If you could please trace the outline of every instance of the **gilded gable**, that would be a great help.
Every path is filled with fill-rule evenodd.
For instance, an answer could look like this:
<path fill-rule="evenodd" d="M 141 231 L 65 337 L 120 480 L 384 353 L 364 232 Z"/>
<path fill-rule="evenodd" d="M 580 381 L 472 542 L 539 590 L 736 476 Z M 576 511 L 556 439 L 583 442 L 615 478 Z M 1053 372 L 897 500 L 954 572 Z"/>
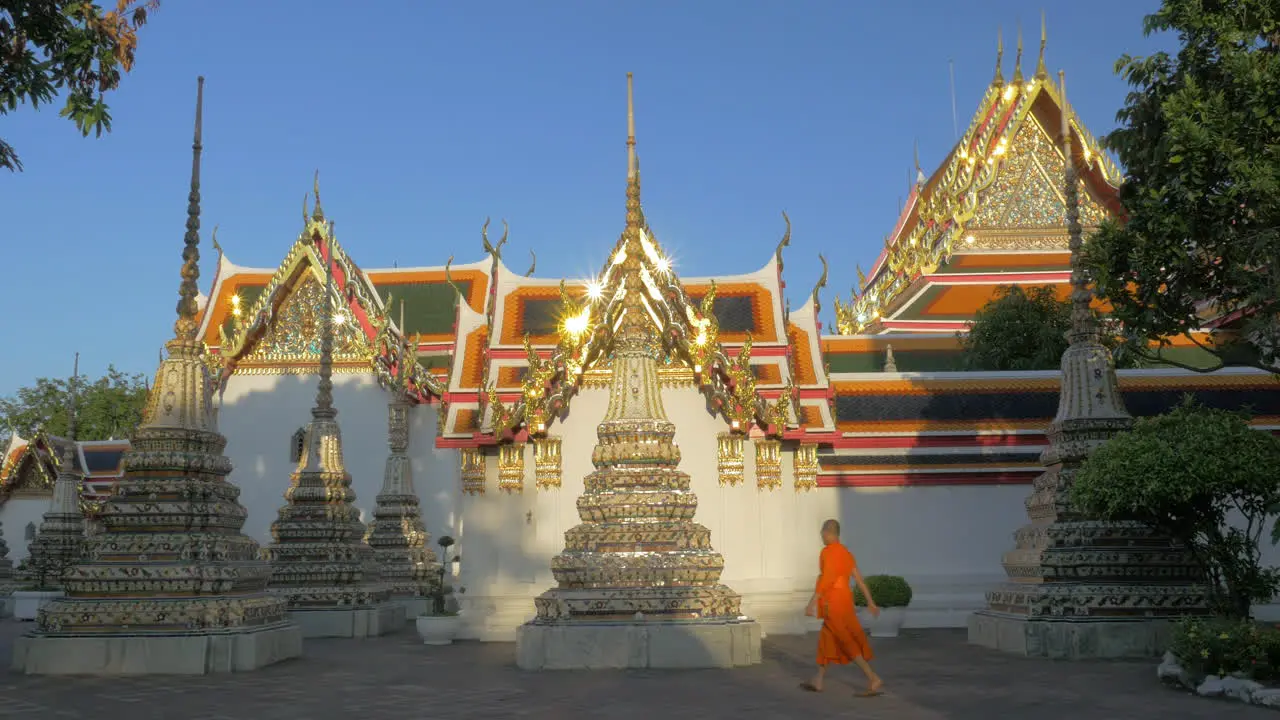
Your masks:
<path fill-rule="evenodd" d="M 241 368 L 277 368 L 281 371 L 307 372 L 306 366 L 318 366 L 321 340 L 320 329 L 322 303 L 326 302 L 325 288 L 309 268 L 302 273 L 251 350 L 237 365 Z M 358 364 L 367 369 L 372 352 L 367 339 L 361 329 L 346 309 L 330 298 L 335 325 L 333 355 L 335 364 Z"/>
<path fill-rule="evenodd" d="M 980 196 L 979 207 L 969 228 L 1060 230 L 1065 234 L 1065 201 L 1062 188 L 1065 169 L 1063 157 L 1034 115 L 1029 113 L 1014 136 L 1008 156 L 1002 163 L 996 180 Z M 1079 182 L 1081 203 L 1081 223 L 1087 227 L 1098 226 L 1107 214 L 1091 196 L 1082 178 Z"/>

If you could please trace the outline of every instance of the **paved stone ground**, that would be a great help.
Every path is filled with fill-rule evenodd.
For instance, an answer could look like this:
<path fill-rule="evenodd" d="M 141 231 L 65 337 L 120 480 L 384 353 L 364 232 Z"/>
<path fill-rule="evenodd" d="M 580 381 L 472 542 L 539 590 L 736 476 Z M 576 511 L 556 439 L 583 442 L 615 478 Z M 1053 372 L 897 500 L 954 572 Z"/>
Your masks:
<path fill-rule="evenodd" d="M 796 685 L 811 672 L 815 637 L 769 637 L 762 666 L 741 670 L 552 672 L 527 674 L 513 667 L 514 647 L 509 644 L 460 643 L 450 647 L 423 647 L 412 630 L 377 640 L 309 640 L 304 658 L 248 674 L 229 676 L 128 678 L 56 678 L 19 676 L 7 670 L 13 639 L 30 626 L 4 619 L 0 626 L 0 718 L 127 720 L 323 720 L 342 718 L 412 720 L 419 718 L 593 718 L 663 720 L 731 718 L 850 718 L 908 720 L 1136 720 L 1280 718 L 1276 712 L 1229 702 L 1203 699 L 1160 686 L 1153 663 L 1064 663 L 1017 658 L 968 646 L 962 631 L 906 631 L 901 638 L 876 641 L 877 665 L 889 685 L 887 695 L 869 700 L 852 697 L 860 682 L 856 669 L 837 669 L 830 674 L 826 694 L 801 693 Z"/>

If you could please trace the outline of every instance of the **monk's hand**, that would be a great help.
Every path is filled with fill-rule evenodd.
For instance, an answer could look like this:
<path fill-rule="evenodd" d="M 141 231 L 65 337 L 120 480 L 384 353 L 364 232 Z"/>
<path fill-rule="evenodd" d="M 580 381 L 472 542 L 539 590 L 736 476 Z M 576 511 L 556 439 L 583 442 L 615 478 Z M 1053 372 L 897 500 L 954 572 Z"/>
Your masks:
<path fill-rule="evenodd" d="M 880 609 L 877 605 L 871 604 L 868 607 L 868 612 L 874 617 L 878 617 L 880 613 Z"/>
<path fill-rule="evenodd" d="M 811 617 L 815 617 L 817 613 L 816 600 L 809 603 L 805 611 L 805 615 Z"/>

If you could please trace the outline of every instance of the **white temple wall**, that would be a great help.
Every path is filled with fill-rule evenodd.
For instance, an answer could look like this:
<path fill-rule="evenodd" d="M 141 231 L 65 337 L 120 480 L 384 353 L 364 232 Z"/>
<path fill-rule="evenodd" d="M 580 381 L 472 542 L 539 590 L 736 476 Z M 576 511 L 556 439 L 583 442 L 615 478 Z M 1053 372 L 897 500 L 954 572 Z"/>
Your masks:
<path fill-rule="evenodd" d="M 27 526 L 32 523 L 38 528 L 42 522 L 44 514 L 51 508 L 52 493 L 45 495 L 24 495 L 16 494 L 8 499 L 0 508 L 0 523 L 3 527 L 3 537 L 8 549 L 8 556 L 15 567 L 28 556 Z"/>
<path fill-rule="evenodd" d="M 782 487 L 771 491 L 756 488 L 754 442 L 744 443 L 745 482 L 733 488 L 719 485 L 715 439 L 726 423 L 707 411 L 704 397 L 693 387 L 663 389 L 666 412 L 676 423 L 682 470 L 690 474 L 700 502 L 696 520 L 711 529 L 713 546 L 726 557 L 722 581 L 743 595 L 743 612 L 761 621 L 767 633 L 794 633 L 811 626 L 802 613 L 816 575 L 820 522 L 836 516 L 865 574 L 903 574 L 916 590 L 907 624 L 918 627 L 961 627 L 969 613 L 984 606 L 983 592 L 1005 579 L 999 558 L 1013 547 L 1012 533 L 1026 521 L 1024 504 L 1029 486 L 929 487 L 793 490 L 792 454 L 784 454 Z M 443 534 L 453 535 L 461 561 L 451 568 L 465 617 L 462 637 L 489 640 L 512 640 L 517 626 L 534 616 L 533 597 L 554 586 L 549 562 L 564 546 L 564 532 L 579 522 L 576 506 L 595 442 L 595 430 L 607 408 L 607 388 L 584 388 L 573 401 L 569 417 L 550 431 L 563 438 L 562 487 L 545 491 L 535 488 L 533 444 L 526 445 L 524 492 L 499 492 L 497 455 L 488 455 L 486 495 L 462 495 L 458 450 L 436 448 L 436 408 L 421 406 L 410 411 L 410 456 L 424 520 L 433 544 Z M 231 377 L 221 401 L 220 422 L 235 469 L 231 477 L 241 489 L 241 501 L 250 512 L 243 531 L 265 545 L 295 465 L 289 460 L 291 435 L 309 421 L 318 378 L 314 375 L 239 375 Z M 370 519 L 387 458 L 387 394 L 369 373 L 335 374 L 334 400 L 344 438 L 344 457 L 365 522 Z M 39 520 L 49 501 L 13 498 L 0 512 L 14 562 L 25 555 L 25 523 Z"/>
<path fill-rule="evenodd" d="M 218 427 L 228 440 L 226 453 L 235 465 L 230 479 L 241 488 L 240 502 L 249 510 L 243 532 L 264 545 L 271 542 L 270 527 L 283 503 L 295 464 L 291 459 L 291 436 L 310 421 L 318 382 L 318 375 L 232 375 L 221 398 Z M 334 401 L 343 438 L 343 456 L 364 522 L 369 521 L 382 480 L 388 453 L 387 395 L 371 373 L 341 373 L 333 375 Z M 452 530 L 456 520 L 458 464 L 455 451 L 435 449 L 435 409 L 424 407 L 411 412 L 410 454 L 415 477 L 415 487 L 422 503 L 424 519 L 433 538 Z"/>
<path fill-rule="evenodd" d="M 1003 555 L 1014 548 L 1013 532 L 1028 522 L 1024 501 L 1031 491 L 1030 485 L 996 485 L 988 486 L 920 486 L 877 488 L 823 488 L 814 492 L 823 497 L 822 514 L 840 519 L 844 541 L 855 555 L 864 575 L 886 574 L 903 576 L 912 587 L 914 597 L 906 619 L 907 627 L 965 627 L 969 613 L 985 607 L 985 592 L 1007 579 L 1000 562 Z M 809 525 L 809 548 L 802 560 L 811 584 L 817 574 L 818 532 L 822 518 L 815 517 Z"/>

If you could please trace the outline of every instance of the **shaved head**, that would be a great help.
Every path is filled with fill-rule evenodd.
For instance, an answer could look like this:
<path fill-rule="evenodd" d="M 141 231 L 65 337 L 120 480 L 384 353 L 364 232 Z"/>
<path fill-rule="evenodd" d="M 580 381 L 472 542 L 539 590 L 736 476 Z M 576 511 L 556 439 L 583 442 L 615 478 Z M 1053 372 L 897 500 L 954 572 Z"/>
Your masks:
<path fill-rule="evenodd" d="M 821 530 L 824 533 L 829 533 L 835 536 L 839 536 L 840 532 L 840 523 L 834 519 L 828 519 L 823 524 Z"/>

